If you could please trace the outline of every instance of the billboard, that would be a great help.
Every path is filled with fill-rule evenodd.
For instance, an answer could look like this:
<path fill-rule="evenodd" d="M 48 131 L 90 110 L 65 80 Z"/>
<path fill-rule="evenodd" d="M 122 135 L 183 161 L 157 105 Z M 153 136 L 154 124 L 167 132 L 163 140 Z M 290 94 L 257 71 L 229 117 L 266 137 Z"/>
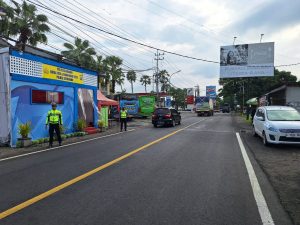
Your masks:
<path fill-rule="evenodd" d="M 187 96 L 194 96 L 194 89 L 192 88 L 188 88 L 186 89 L 187 91 Z"/>
<path fill-rule="evenodd" d="M 216 86 L 206 86 L 206 96 L 210 97 L 211 98 L 216 98 Z"/>
<path fill-rule="evenodd" d="M 221 46 L 220 51 L 220 78 L 250 77 L 274 76 L 274 42 L 265 42 L 267 43 L 245 44 L 239 45 Z"/>

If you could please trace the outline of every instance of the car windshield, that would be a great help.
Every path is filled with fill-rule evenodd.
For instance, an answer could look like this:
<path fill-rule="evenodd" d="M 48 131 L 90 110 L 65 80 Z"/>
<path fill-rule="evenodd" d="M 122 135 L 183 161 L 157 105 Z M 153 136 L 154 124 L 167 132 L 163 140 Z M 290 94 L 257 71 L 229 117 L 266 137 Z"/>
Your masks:
<path fill-rule="evenodd" d="M 294 110 L 267 110 L 267 114 L 268 120 L 273 121 L 300 121 L 300 113 L 298 111 Z"/>
<path fill-rule="evenodd" d="M 170 113 L 170 110 L 166 108 L 159 108 L 155 110 L 155 113 L 158 114 L 166 114 Z"/>

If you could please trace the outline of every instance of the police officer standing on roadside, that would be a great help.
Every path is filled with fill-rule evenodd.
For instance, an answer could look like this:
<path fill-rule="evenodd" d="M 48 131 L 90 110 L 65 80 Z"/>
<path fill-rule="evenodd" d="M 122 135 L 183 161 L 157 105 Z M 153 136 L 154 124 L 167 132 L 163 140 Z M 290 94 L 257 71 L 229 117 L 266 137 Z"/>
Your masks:
<path fill-rule="evenodd" d="M 123 129 L 123 123 L 124 125 L 125 131 L 127 131 L 127 111 L 123 106 L 120 112 L 120 121 L 121 125 L 120 129 L 121 133 Z"/>
<path fill-rule="evenodd" d="M 55 102 L 53 102 L 51 103 L 52 109 L 48 111 L 47 117 L 46 120 L 46 129 L 49 124 L 49 134 L 50 138 L 49 143 L 49 147 L 52 147 L 53 142 L 53 138 L 54 132 L 54 130 L 56 134 L 58 139 L 59 145 L 60 147 L 62 142 L 60 131 L 60 125 L 62 125 L 63 124 L 62 119 L 62 115 L 61 111 L 56 109 L 57 106 Z"/>

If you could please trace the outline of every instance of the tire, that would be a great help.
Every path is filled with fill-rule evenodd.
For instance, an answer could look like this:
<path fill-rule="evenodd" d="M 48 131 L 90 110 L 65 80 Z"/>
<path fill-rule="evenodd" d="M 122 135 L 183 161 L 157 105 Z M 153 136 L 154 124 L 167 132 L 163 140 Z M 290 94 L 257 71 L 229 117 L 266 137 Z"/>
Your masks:
<path fill-rule="evenodd" d="M 175 127 L 176 125 L 176 124 L 175 120 L 172 120 L 172 127 Z"/>
<path fill-rule="evenodd" d="M 179 120 L 178 123 L 179 126 L 181 124 L 181 120 Z"/>
<path fill-rule="evenodd" d="M 157 128 L 157 124 L 153 124 L 154 127 Z"/>
<path fill-rule="evenodd" d="M 257 137 L 258 136 L 255 130 L 254 124 L 252 127 L 252 136 Z"/>
<path fill-rule="evenodd" d="M 263 131 L 262 135 L 263 143 L 265 146 L 269 146 L 270 144 L 267 139 L 266 136 L 265 132 Z"/>

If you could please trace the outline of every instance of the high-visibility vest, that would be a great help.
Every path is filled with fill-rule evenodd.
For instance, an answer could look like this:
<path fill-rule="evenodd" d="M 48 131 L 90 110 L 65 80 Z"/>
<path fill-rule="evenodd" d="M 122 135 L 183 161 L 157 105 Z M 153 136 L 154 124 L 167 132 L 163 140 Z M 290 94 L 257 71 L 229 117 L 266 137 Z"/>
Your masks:
<path fill-rule="evenodd" d="M 122 111 L 124 110 L 121 110 L 121 118 L 127 118 L 127 111 L 126 110 Z"/>
<path fill-rule="evenodd" d="M 60 110 L 49 110 L 47 116 L 46 120 L 46 124 L 61 124 L 61 125 L 63 124 L 62 119 L 62 114 Z"/>

